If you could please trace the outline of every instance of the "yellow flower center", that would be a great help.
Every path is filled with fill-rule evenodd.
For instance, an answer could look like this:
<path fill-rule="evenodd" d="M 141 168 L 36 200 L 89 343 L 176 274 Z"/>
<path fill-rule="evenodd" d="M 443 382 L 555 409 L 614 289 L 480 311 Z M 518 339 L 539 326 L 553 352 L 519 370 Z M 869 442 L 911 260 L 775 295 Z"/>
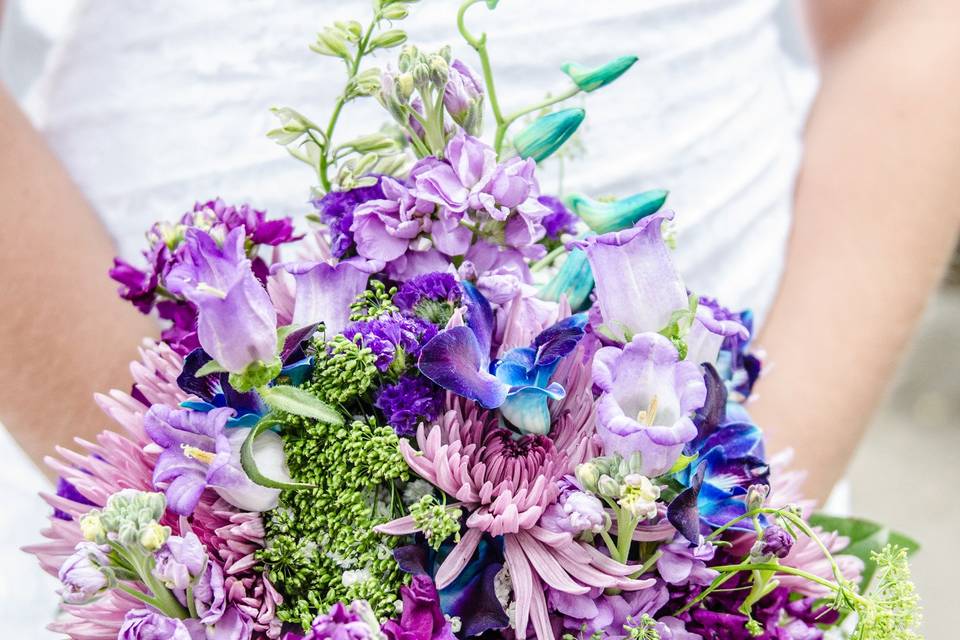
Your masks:
<path fill-rule="evenodd" d="M 188 458 L 196 460 L 204 464 L 209 465 L 214 461 L 216 454 L 204 450 L 196 447 L 184 444 L 182 446 L 183 454 Z"/>
<path fill-rule="evenodd" d="M 651 399 L 646 409 L 638 412 L 637 421 L 646 426 L 652 426 L 656 418 L 658 407 L 658 399 L 655 394 Z"/>

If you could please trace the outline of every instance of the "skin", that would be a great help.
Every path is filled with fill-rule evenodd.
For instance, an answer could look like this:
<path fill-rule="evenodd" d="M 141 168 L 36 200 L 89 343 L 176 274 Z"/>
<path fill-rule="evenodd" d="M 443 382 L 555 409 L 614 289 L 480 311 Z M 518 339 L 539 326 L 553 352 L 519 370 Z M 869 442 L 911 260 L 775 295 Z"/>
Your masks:
<path fill-rule="evenodd" d="M 797 188 L 796 219 L 782 288 L 759 344 L 765 347 L 774 374 L 761 381 L 752 411 L 771 439 L 771 451 L 792 445 L 797 451 L 797 465 L 811 470 L 810 491 L 821 498 L 841 474 L 943 269 L 958 230 L 960 147 L 960 41 L 951 27 L 960 19 L 960 5 L 939 0 L 819 0 L 808 5 L 823 67 L 823 85 L 808 126 L 806 158 Z M 128 387 L 127 366 L 141 337 L 156 332 L 151 322 L 118 300 L 105 274 L 113 251 L 107 235 L 89 206 L 5 93 L 0 92 L 0 189 L 9 241 L 0 256 L 0 307 L 6 311 L 0 319 L 0 418 L 35 460 L 72 436 L 91 437 L 107 424 L 90 399 L 91 390 Z"/>

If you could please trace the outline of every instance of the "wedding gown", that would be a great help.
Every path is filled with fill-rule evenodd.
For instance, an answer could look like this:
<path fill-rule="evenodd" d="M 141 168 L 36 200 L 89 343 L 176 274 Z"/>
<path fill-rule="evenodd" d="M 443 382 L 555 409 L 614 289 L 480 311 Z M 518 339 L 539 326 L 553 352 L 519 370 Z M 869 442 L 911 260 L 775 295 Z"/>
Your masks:
<path fill-rule="evenodd" d="M 790 224 L 792 190 L 800 156 L 802 127 L 817 78 L 810 62 L 787 49 L 797 34 L 778 0 L 503 0 L 493 13 L 480 4 L 467 14 L 472 31 L 487 30 L 500 98 L 506 109 L 539 100 L 565 83 L 558 67 L 567 60 L 595 66 L 621 55 L 636 54 L 640 60 L 625 77 L 583 100 L 588 116 L 580 137 L 586 153 L 565 167 L 564 191 L 621 196 L 652 188 L 671 189 L 668 206 L 677 211 L 677 261 L 691 291 L 715 296 L 733 308 L 752 307 L 762 320 L 779 282 Z M 249 202 L 276 215 L 304 215 L 314 175 L 263 136 L 273 124 L 269 106 L 289 105 L 321 121 L 343 83 L 342 66 L 307 49 L 317 29 L 337 19 L 368 19 L 370 2 L 335 0 L 205 0 L 97 2 L 80 0 L 24 106 L 102 218 L 125 258 L 135 258 L 151 221 L 176 218 L 196 201 L 220 196 L 230 203 Z M 425 0 L 411 6 L 411 17 L 403 23 L 412 41 L 428 51 L 452 43 L 455 55 L 474 64 L 475 59 L 456 33 L 454 0 Z M 36 572 L 0 578 L 0 599 L 23 623 L 22 637 L 41 637 L 55 598 L 41 596 L 49 586 Z M 339 136 L 370 129 L 384 119 L 373 99 L 350 105 Z M 33 524 L 43 505 L 25 488 L 7 487 L 7 515 Z M 27 464 L 8 440 L 0 440 L 0 455 Z M 543 191 L 554 192 L 558 184 L 548 168 L 542 180 Z M 384 66 L 396 51 L 377 59 Z"/>

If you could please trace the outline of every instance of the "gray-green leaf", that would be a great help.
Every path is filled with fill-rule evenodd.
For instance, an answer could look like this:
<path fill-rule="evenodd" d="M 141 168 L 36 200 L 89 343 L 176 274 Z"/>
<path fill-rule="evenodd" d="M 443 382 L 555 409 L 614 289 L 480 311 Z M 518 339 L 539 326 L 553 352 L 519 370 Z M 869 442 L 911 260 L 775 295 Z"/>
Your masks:
<path fill-rule="evenodd" d="M 340 426 L 344 424 L 344 419 L 340 413 L 308 392 L 300 388 L 287 385 L 279 385 L 259 390 L 264 402 L 272 409 L 304 417 L 311 418 L 332 425 Z"/>

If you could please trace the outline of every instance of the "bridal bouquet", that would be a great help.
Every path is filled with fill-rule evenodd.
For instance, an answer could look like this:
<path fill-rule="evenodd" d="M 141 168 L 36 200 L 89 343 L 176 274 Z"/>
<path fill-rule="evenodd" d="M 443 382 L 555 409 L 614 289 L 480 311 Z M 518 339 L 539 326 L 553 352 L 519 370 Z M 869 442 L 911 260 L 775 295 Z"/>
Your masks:
<path fill-rule="evenodd" d="M 761 432 L 744 410 L 762 363 L 750 350 L 751 316 L 686 288 L 671 260 L 673 212 L 663 209 L 666 191 L 649 191 L 618 200 L 542 194 L 536 165 L 561 152 L 584 118 L 584 110 L 554 105 L 608 85 L 628 70 L 636 58 L 621 58 L 598 68 L 564 65 L 570 89 L 508 114 L 498 100 L 484 35 L 470 33 L 464 15 L 477 0 L 462 3 L 458 29 L 479 57 L 479 73 L 445 49 L 430 54 L 408 45 L 396 25 L 407 16 L 412 0 L 375 0 L 370 23 L 339 22 L 321 31 L 313 49 L 346 65 L 346 86 L 323 127 L 290 108 L 276 110 L 282 125 L 268 134 L 318 173 L 310 227 L 300 233 L 289 219 L 217 200 L 198 204 L 175 223 L 158 223 L 149 230 L 143 268 L 117 260 L 111 274 L 125 299 L 166 323 L 160 342 L 146 341 L 132 369 L 133 390 L 96 396 L 98 404 L 121 427 L 48 460 L 60 479 L 46 541 L 29 549 L 62 584 L 63 611 L 51 628 L 75 639 L 175 640 L 448 640 L 484 637 L 590 640 L 818 639 L 832 632 L 864 640 L 917 639 L 918 607 L 906 562 L 913 543 L 869 522 L 816 517 L 797 489 L 803 474 L 788 470 L 788 456 L 767 457 Z M 345 105 L 375 96 L 394 122 L 377 132 L 339 143 L 333 134 Z M 371 52 L 400 47 L 399 58 L 384 71 L 364 66 Z M 480 138 L 486 105 L 495 118 L 492 143 Z"/>

